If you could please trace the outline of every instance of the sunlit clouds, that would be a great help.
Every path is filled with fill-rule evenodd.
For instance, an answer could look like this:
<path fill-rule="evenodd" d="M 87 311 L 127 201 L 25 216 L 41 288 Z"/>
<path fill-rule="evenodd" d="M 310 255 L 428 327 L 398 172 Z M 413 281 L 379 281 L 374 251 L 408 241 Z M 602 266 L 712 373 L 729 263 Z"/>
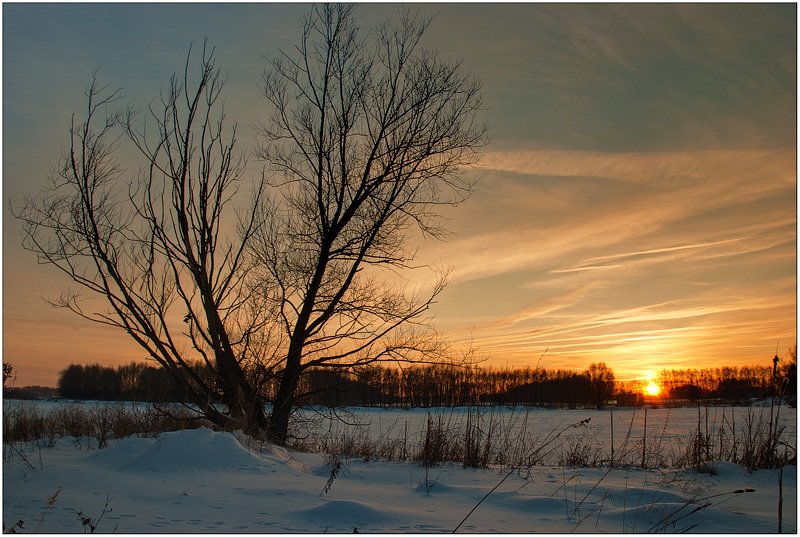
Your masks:
<path fill-rule="evenodd" d="M 536 152 L 487 154 L 482 161 L 480 192 L 453 218 L 465 221 L 466 232 L 459 239 L 435 248 L 455 267 L 455 280 L 485 277 L 571 256 L 572 263 L 549 267 L 553 272 L 590 268 L 621 269 L 634 264 L 657 263 L 689 257 L 716 258 L 766 250 L 794 241 L 794 152 L 743 152 L 661 155 L 608 155 L 580 152 L 564 152 L 557 156 L 548 150 L 538 160 Z M 519 225 L 509 230 L 510 221 Z"/>
<path fill-rule="evenodd" d="M 613 364 L 623 377 L 639 377 L 643 362 L 656 367 L 694 367 L 724 363 L 754 363 L 776 346 L 794 345 L 796 316 L 795 281 L 796 237 L 794 152 L 789 150 L 752 150 L 648 153 L 609 153 L 578 151 L 489 152 L 481 164 L 482 188 L 465 213 L 483 215 L 479 223 L 464 216 L 453 217 L 463 232 L 451 243 L 438 245 L 425 253 L 451 262 L 453 286 L 446 298 L 459 306 L 451 310 L 443 299 L 440 321 L 457 330 L 469 330 L 469 337 L 491 357 L 502 356 L 511 365 L 534 365 L 543 349 L 548 349 L 544 366 L 581 367 L 600 360 Z M 502 300 L 486 308 L 486 301 L 471 302 L 467 297 L 479 288 L 492 288 Z M 512 220 L 519 224 L 512 232 L 506 224 Z"/>

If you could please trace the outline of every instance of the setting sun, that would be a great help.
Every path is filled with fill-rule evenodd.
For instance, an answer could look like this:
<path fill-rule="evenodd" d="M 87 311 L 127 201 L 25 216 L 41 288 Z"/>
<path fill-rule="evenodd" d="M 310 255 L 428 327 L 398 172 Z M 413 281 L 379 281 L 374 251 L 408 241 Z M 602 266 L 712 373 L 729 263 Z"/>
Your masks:
<path fill-rule="evenodd" d="M 651 381 L 645 388 L 644 390 L 646 395 L 654 397 L 659 395 L 661 388 L 655 383 Z"/>

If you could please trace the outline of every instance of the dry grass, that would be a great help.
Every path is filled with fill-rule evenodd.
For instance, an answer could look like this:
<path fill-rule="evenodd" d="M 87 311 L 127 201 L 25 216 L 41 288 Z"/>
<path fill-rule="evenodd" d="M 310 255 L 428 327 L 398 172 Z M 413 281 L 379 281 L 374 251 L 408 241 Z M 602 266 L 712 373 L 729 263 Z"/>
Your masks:
<path fill-rule="evenodd" d="M 52 446 L 57 438 L 72 437 L 78 444 L 87 448 L 105 448 L 109 440 L 134 435 L 151 437 L 164 432 L 210 425 L 189 409 L 181 406 L 163 407 L 116 403 L 90 405 L 78 403 L 59 405 L 49 411 L 45 411 L 34 403 L 19 402 L 4 404 L 3 421 L 3 443 L 8 444 L 38 442 Z"/>
<path fill-rule="evenodd" d="M 779 410 L 767 408 L 749 408 L 745 419 L 735 423 L 731 409 L 711 417 L 707 408 L 698 408 L 697 430 L 683 439 L 669 437 L 669 417 L 660 425 L 632 435 L 633 419 L 619 428 L 627 434 L 619 436 L 613 447 L 597 441 L 596 431 L 584 420 L 546 430 L 528 418 L 526 409 L 511 415 L 481 407 L 441 414 L 428 414 L 420 430 L 408 431 L 406 425 L 396 423 L 379 437 L 371 437 L 364 428 L 340 429 L 318 436 L 310 435 L 290 447 L 306 451 L 333 453 L 346 457 L 368 460 L 415 461 L 427 468 L 442 463 L 457 463 L 465 467 L 506 469 L 550 465 L 577 467 L 653 468 L 693 468 L 701 472 L 714 473 L 717 460 L 743 465 L 749 471 L 761 468 L 774 468 L 796 463 L 796 445 L 777 420 Z"/>
<path fill-rule="evenodd" d="M 678 467 L 692 467 L 703 473 L 715 473 L 715 461 L 725 461 L 741 465 L 749 472 L 759 469 L 779 468 L 789 464 L 796 464 L 796 444 L 790 441 L 784 426 L 779 424 L 780 405 L 767 408 L 749 408 L 744 418 L 744 423 L 735 424 L 732 412 L 729 417 L 724 414 L 719 424 L 709 423 L 709 408 L 698 408 L 697 430 L 685 448 L 683 455 L 677 458 L 674 465 Z"/>
<path fill-rule="evenodd" d="M 445 462 L 461 464 L 465 467 L 509 469 L 548 465 L 595 467 L 694 468 L 702 472 L 713 472 L 716 460 L 740 464 L 750 471 L 760 468 L 774 468 L 796 463 L 796 446 L 779 421 L 780 410 L 778 406 L 752 409 L 737 424 L 734 412 L 722 410 L 722 417 L 709 415 L 709 408 L 698 408 L 697 425 L 693 435 L 680 442 L 667 438 L 667 420 L 660 429 L 651 429 L 637 437 L 632 434 L 633 421 L 617 427 L 628 432 L 617 439 L 613 448 L 597 442 L 596 435 L 585 420 L 544 431 L 525 409 L 510 413 L 484 407 L 454 410 L 450 413 L 428 414 L 421 430 L 409 430 L 407 422 L 391 424 L 380 436 L 373 437 L 363 428 L 331 429 L 326 433 L 295 438 L 290 447 L 300 450 L 334 454 L 343 460 L 354 458 L 369 460 L 415 461 L 428 468 Z M 7 459 L 23 452 L 14 446 L 34 442 L 43 447 L 52 446 L 57 438 L 69 437 L 84 448 L 103 448 L 113 439 L 134 435 L 152 437 L 164 432 L 210 425 L 185 406 L 175 405 L 167 408 L 126 403 L 88 404 L 73 403 L 55 406 L 50 412 L 30 402 L 8 402 L 4 405 L 3 440 L 8 449 L 3 451 Z M 306 430 L 321 430 L 320 423 L 303 423 Z"/>

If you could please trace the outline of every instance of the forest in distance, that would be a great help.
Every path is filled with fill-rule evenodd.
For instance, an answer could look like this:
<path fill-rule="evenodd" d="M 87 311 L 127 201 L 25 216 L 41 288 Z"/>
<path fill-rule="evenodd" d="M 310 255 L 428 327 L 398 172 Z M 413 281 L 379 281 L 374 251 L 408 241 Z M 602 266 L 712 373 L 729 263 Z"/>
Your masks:
<path fill-rule="evenodd" d="M 773 359 L 772 364 L 735 367 L 661 370 L 656 378 L 648 381 L 658 387 L 657 397 L 646 390 L 647 381 L 617 381 L 612 369 L 602 362 L 593 364 L 583 372 L 563 369 L 470 367 L 446 365 L 415 365 L 403 368 L 374 366 L 345 370 L 313 369 L 303 376 L 298 387 L 298 399 L 302 404 L 335 407 L 349 406 L 418 407 L 485 405 L 528 405 L 564 408 L 602 407 L 611 404 L 622 406 L 642 405 L 646 400 L 666 404 L 696 404 L 704 401 L 731 404 L 746 404 L 753 399 L 777 395 L 782 396 L 789 404 L 796 405 L 796 352 L 792 348 L 785 359 Z M 60 371 L 57 389 L 48 394 L 67 399 L 84 399 L 116 401 L 189 402 L 189 397 L 165 370 L 142 362 L 113 367 L 94 364 L 87 365 L 73 364 Z M 17 398 L 36 397 L 37 390 L 4 387 L 4 396 Z M 209 377 L 205 367 L 198 363 L 193 366 L 200 376 Z"/>

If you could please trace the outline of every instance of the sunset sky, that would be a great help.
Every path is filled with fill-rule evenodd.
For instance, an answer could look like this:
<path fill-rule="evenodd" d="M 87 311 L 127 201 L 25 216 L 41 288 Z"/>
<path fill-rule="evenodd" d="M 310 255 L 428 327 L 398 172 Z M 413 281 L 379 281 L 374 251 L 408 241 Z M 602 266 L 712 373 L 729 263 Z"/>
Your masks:
<path fill-rule="evenodd" d="M 423 242 L 418 261 L 452 268 L 451 282 L 436 306 L 435 328 L 458 343 L 471 339 L 490 365 L 581 369 L 603 360 L 623 379 L 644 377 L 661 369 L 769 363 L 777 347 L 780 355 L 796 344 L 797 222 L 796 142 L 796 5 L 792 4 L 580 4 L 414 4 L 422 13 L 435 16 L 424 42 L 446 57 L 458 58 L 481 79 L 486 110 L 480 115 L 492 137 L 477 167 L 464 172 L 479 181 L 477 192 L 466 204 L 445 212 L 453 236 L 444 242 Z M 259 90 L 265 57 L 296 44 L 306 4 L 3 4 L 3 357 L 17 372 L 16 385 L 55 385 L 58 371 L 71 363 L 124 363 L 145 358 L 126 334 L 97 326 L 44 303 L 70 284 L 21 248 L 21 230 L 7 207 L 38 191 L 66 143 L 70 114 L 84 109 L 83 93 L 93 70 L 100 67 L 100 78 L 121 86 L 134 106 L 146 106 L 182 65 L 190 43 L 207 37 L 216 48 L 217 63 L 227 75 L 226 112 L 238 125 L 242 145 L 252 144 L 253 123 L 265 109 Z M 392 5 L 369 4 L 361 10 L 364 27 L 396 11 Z M 259 164 L 252 158 L 249 173 L 256 177 Z"/>

